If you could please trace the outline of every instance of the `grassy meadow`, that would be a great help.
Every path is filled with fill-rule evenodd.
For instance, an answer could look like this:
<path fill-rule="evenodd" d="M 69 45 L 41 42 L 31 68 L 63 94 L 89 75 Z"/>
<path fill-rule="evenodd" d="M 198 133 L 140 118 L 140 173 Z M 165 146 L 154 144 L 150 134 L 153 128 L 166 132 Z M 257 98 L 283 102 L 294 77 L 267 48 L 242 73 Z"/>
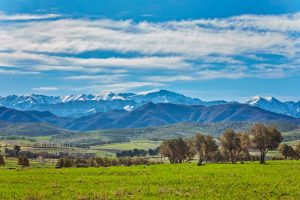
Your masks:
<path fill-rule="evenodd" d="M 261 165 L 256 162 L 252 163 L 238 164 L 209 164 L 199 167 L 195 163 L 174 165 L 170 164 L 165 164 L 145 166 L 141 166 L 97 168 L 72 168 L 56 169 L 49 164 L 43 167 L 38 167 L 38 163 L 33 163 L 32 167 L 24 169 L 20 168 L 14 169 L 0 168 L 0 199 L 107 199 L 220 199 L 300 199 L 300 161 L 268 161 L 266 165 Z"/>

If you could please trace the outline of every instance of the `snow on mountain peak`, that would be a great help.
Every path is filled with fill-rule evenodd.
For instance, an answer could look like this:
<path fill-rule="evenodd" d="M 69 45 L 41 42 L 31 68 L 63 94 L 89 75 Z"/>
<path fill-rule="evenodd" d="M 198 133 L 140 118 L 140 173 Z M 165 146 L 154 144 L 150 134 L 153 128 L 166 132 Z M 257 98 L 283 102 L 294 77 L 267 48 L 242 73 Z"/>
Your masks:
<path fill-rule="evenodd" d="M 246 104 L 254 105 L 262 101 L 272 102 L 272 101 L 276 100 L 274 97 L 270 96 L 263 97 L 259 96 L 253 96 L 250 100 L 246 101 Z"/>

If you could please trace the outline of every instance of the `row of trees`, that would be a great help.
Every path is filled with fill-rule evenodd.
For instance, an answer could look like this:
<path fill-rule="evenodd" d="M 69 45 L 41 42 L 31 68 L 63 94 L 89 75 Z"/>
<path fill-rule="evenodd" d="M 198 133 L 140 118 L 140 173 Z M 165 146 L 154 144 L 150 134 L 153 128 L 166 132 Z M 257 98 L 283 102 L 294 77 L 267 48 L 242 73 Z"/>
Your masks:
<path fill-rule="evenodd" d="M 237 133 L 231 129 L 226 130 L 222 136 L 218 140 L 219 146 L 216 141 L 211 135 L 196 134 L 195 137 L 185 140 L 181 138 L 166 140 L 161 144 L 160 149 L 161 155 L 167 157 L 171 163 L 179 163 L 192 160 L 197 153 L 198 156 L 198 165 L 201 165 L 205 161 L 219 162 L 222 161 L 230 161 L 235 164 L 239 160 L 251 160 L 256 159 L 249 155 L 249 149 L 259 152 L 259 159 L 260 163 L 265 163 L 265 158 L 268 151 L 277 149 L 283 139 L 280 132 L 276 128 L 270 127 L 261 124 L 257 124 L 252 127 L 250 131 L 246 133 Z"/>
<path fill-rule="evenodd" d="M 122 158 L 103 158 L 99 157 L 92 159 L 83 159 L 81 158 L 73 159 L 66 157 L 67 158 L 63 158 L 59 159 L 56 165 L 56 168 L 60 168 L 79 167 L 102 167 L 117 166 L 121 165 L 125 166 L 138 165 L 142 165 L 155 164 L 157 163 L 149 160 L 150 159 L 142 158 L 128 158 L 130 157 Z"/>
<path fill-rule="evenodd" d="M 144 157 L 148 155 L 151 157 L 158 156 L 159 154 L 159 148 L 155 148 L 157 149 L 149 149 L 148 151 L 143 149 L 136 149 L 123 151 L 116 153 L 116 157 L 118 158 L 123 157 Z"/>

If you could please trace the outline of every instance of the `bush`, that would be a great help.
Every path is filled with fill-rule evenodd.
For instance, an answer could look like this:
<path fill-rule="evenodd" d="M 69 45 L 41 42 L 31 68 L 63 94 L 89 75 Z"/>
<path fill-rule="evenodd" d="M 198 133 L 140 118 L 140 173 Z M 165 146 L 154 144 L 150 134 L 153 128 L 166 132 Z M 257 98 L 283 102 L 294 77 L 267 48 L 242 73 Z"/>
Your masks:
<path fill-rule="evenodd" d="M 30 164 L 28 158 L 22 156 L 18 158 L 18 164 L 22 166 L 22 167 L 26 167 L 30 166 Z"/>
<path fill-rule="evenodd" d="M 123 158 L 119 158 L 119 161 L 120 165 L 129 166 L 133 165 L 132 164 L 132 159 L 130 158 L 125 158 L 127 157 Z"/>
<path fill-rule="evenodd" d="M 142 158 L 135 158 L 137 159 L 133 159 L 132 162 L 133 165 L 142 165 L 149 164 L 150 163 L 148 159 Z"/>
<path fill-rule="evenodd" d="M 90 165 L 89 161 L 84 159 L 78 158 L 75 160 L 74 166 L 75 164 L 75 167 L 79 167 L 77 168 L 82 167 L 89 167 Z"/>
<path fill-rule="evenodd" d="M 74 163 L 72 159 L 68 158 L 60 158 L 57 163 L 56 166 L 56 168 L 64 168 L 62 167 L 66 168 L 69 168 L 74 166 Z"/>
<path fill-rule="evenodd" d="M 4 156 L 2 155 L 0 155 L 0 166 L 3 165 L 3 167 L 6 163 L 4 159 Z"/>

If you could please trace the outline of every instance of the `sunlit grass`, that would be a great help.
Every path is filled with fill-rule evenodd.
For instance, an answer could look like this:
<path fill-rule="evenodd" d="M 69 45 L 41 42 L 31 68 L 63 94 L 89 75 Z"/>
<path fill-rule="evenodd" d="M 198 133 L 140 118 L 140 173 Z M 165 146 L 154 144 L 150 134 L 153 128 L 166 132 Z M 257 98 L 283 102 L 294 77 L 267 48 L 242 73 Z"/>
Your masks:
<path fill-rule="evenodd" d="M 199 167 L 194 164 L 182 164 L 174 165 L 168 164 L 144 166 L 97 168 L 75 168 L 67 169 L 41 168 L 39 169 L 35 168 L 11 170 L 5 169 L 0 170 L 0 199 L 133 199 L 211 199 L 300 199 L 300 161 L 268 161 L 267 165 L 260 165 L 257 163 L 233 164 L 209 164 Z"/>

